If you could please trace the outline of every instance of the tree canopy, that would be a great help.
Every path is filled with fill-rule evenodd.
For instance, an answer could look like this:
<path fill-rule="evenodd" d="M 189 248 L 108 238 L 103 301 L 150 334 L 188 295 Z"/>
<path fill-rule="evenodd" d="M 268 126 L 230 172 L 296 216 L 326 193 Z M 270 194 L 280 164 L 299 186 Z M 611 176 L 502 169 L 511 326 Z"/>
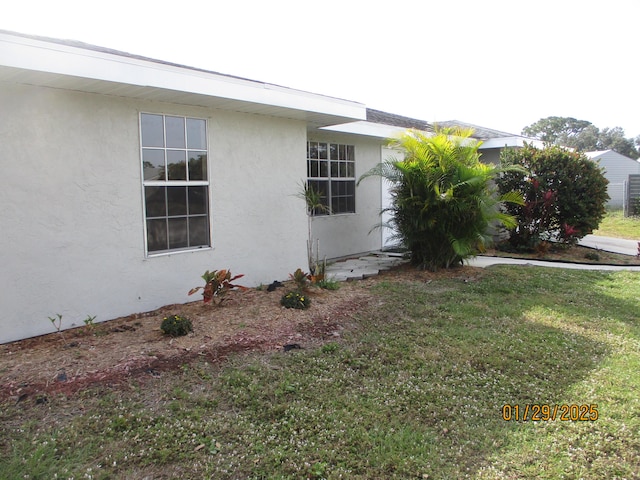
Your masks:
<path fill-rule="evenodd" d="M 633 159 L 640 158 L 640 135 L 634 139 L 626 138 L 624 128 L 618 127 L 599 129 L 590 122 L 569 117 L 550 116 L 539 120 L 523 129 L 522 134 L 542 141 L 546 143 L 573 148 L 581 152 L 606 150 L 610 149 Z"/>

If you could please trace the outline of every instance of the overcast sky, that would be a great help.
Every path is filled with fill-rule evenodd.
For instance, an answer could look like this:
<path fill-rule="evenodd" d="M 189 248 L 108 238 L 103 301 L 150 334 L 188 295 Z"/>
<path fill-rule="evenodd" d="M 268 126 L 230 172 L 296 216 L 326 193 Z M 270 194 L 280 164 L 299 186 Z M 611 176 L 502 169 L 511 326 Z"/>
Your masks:
<path fill-rule="evenodd" d="M 302 0 L 184 0 L 177 2 L 136 0 L 100 2 L 61 0 L 9 0 L 0 17 L 0 29 L 80 41 L 158 59 L 364 103 L 368 107 L 434 122 L 455 119 L 514 133 L 546 116 L 567 116 L 589 121 L 599 128 L 621 126 L 627 138 L 640 135 L 640 76 L 637 72 L 640 42 L 640 0 L 587 1 L 583 0 L 458 0 L 453 2 L 424 0 L 325 0 L 314 2 Z"/>

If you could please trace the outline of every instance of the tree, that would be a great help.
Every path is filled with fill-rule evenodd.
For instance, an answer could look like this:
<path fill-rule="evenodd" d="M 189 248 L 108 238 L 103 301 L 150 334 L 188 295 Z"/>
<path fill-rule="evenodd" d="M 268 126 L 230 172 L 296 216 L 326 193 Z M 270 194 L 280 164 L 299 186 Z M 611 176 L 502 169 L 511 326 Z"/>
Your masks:
<path fill-rule="evenodd" d="M 605 207 L 608 200 L 607 187 L 608 182 L 599 166 L 582 153 L 570 151 L 562 147 L 552 145 L 539 149 L 527 144 L 524 148 L 504 150 L 501 156 L 502 166 L 521 166 L 525 171 L 508 170 L 496 181 L 500 192 L 519 191 L 524 199 L 523 205 L 506 205 L 507 212 L 519 218 L 517 226 L 510 230 L 510 242 L 514 248 L 533 250 L 543 241 L 555 238 L 564 243 L 573 244 L 597 228 L 605 213 Z"/>
<path fill-rule="evenodd" d="M 615 127 L 611 129 L 605 127 L 600 133 L 598 143 L 598 150 L 606 150 L 610 149 L 615 151 L 630 158 L 637 159 L 640 155 L 636 147 L 634 140 L 625 138 L 624 131 L 621 127 Z"/>
<path fill-rule="evenodd" d="M 497 221 L 514 227 L 516 219 L 500 210 L 501 205 L 507 201 L 521 202 L 521 197 L 513 192 L 498 198 L 493 194 L 497 191 L 491 182 L 499 173 L 499 167 L 480 163 L 478 149 L 481 143 L 470 138 L 472 130 L 438 130 L 433 137 L 411 129 L 397 139 L 390 142 L 393 148 L 401 149 L 404 153 L 404 160 L 391 159 L 379 164 L 361 177 L 357 183 L 370 176 L 381 176 L 391 183 L 392 206 L 386 210 L 392 214 L 392 224 L 406 247 L 410 249 L 412 263 L 420 268 L 435 270 L 454 266 L 483 249 L 492 240 L 491 227 Z"/>
<path fill-rule="evenodd" d="M 640 146 L 640 136 L 635 139 L 626 139 L 624 131 L 621 127 L 607 128 L 600 130 L 590 122 L 569 117 L 561 117 L 551 116 L 542 119 L 523 129 L 522 134 L 530 137 L 539 139 L 546 143 L 573 148 L 582 152 L 604 150 L 610 149 L 633 159 L 640 158 L 640 153 L 636 147 Z"/>

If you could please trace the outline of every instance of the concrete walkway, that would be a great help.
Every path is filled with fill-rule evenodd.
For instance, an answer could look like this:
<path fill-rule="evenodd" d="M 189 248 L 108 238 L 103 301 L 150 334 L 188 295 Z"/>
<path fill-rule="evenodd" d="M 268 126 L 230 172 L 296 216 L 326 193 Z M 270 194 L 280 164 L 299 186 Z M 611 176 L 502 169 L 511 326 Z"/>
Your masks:
<path fill-rule="evenodd" d="M 589 270 L 601 270 L 616 271 L 623 270 L 640 271 L 640 266 L 621 266 L 588 264 L 566 263 L 535 260 L 480 256 L 467 262 L 469 266 L 484 267 L 500 264 L 539 266 L 558 268 Z M 588 235 L 579 241 L 579 245 L 609 252 L 623 254 L 635 257 L 638 254 L 639 242 L 634 240 L 627 240 L 615 238 L 592 235 Z"/>
<path fill-rule="evenodd" d="M 402 254 L 378 251 L 362 255 L 357 258 L 351 258 L 344 260 L 339 260 L 327 265 L 325 274 L 327 278 L 339 281 L 357 280 L 377 275 L 381 270 L 387 270 L 391 268 L 408 262 L 408 260 L 404 259 Z"/>
<path fill-rule="evenodd" d="M 327 265 L 326 277 L 338 281 L 345 281 L 361 279 L 377 275 L 379 272 L 408 262 L 402 254 L 378 251 L 362 255 L 356 258 L 335 261 Z M 464 263 L 470 266 L 482 268 L 499 264 L 537 266 L 572 269 L 591 270 L 606 270 L 611 271 L 628 270 L 640 272 L 640 266 L 620 266 L 589 264 L 566 263 L 536 260 L 498 257 L 479 256 Z M 580 241 L 580 245 L 606 251 L 634 256 L 638 254 L 638 241 L 626 240 L 592 235 L 588 235 Z"/>
<path fill-rule="evenodd" d="M 579 245 L 610 252 L 636 256 L 639 252 L 640 236 L 640 232 L 638 232 L 639 240 L 629 240 L 593 235 L 587 235 L 579 241 Z"/>
<path fill-rule="evenodd" d="M 479 256 L 464 263 L 473 267 L 479 267 L 483 268 L 494 265 L 499 265 L 503 264 L 510 265 L 533 266 L 538 266 L 554 268 L 574 269 L 583 270 L 597 270 L 614 271 L 627 270 L 640 272 L 640 266 L 627 266 L 609 265 L 589 264 L 567 263 L 525 259 Z"/>

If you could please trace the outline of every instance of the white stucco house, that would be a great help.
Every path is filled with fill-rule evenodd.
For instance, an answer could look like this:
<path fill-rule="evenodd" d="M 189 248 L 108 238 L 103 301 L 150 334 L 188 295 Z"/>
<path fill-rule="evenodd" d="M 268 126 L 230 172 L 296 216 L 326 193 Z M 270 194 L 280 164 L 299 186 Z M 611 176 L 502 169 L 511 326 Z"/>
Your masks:
<path fill-rule="evenodd" d="M 618 208 L 624 207 L 627 184 L 629 180 L 629 175 L 635 175 L 640 174 L 640 162 L 625 156 L 612 150 L 599 151 L 587 152 L 586 156 L 595 161 L 603 168 L 605 177 L 609 180 L 608 191 L 610 198 L 607 206 Z"/>
<path fill-rule="evenodd" d="M 302 182 L 309 182 L 324 192 L 332 214 L 315 216 L 312 235 L 320 240 L 320 257 L 335 258 L 380 249 L 385 245 L 384 231 L 369 233 L 385 200 L 385 186 L 373 180 L 356 185 L 357 178 L 387 156 L 386 139 L 410 127 L 431 130 L 426 122 L 368 109 L 363 104 L 136 56 L 86 44 L 0 31 L 0 169 L 5 184 L 0 194 L 3 210 L 0 220 L 1 303 L 0 344 L 53 331 L 48 316 L 63 315 L 63 327 L 78 326 L 90 314 L 97 322 L 195 299 L 186 293 L 199 284 L 204 270 L 228 268 L 235 274 L 244 273 L 243 284 L 252 286 L 285 278 L 298 267 L 306 268 L 307 219 L 304 202 L 297 197 Z M 488 157 L 495 149 L 520 142 L 520 137 L 500 133 L 484 140 Z"/>

